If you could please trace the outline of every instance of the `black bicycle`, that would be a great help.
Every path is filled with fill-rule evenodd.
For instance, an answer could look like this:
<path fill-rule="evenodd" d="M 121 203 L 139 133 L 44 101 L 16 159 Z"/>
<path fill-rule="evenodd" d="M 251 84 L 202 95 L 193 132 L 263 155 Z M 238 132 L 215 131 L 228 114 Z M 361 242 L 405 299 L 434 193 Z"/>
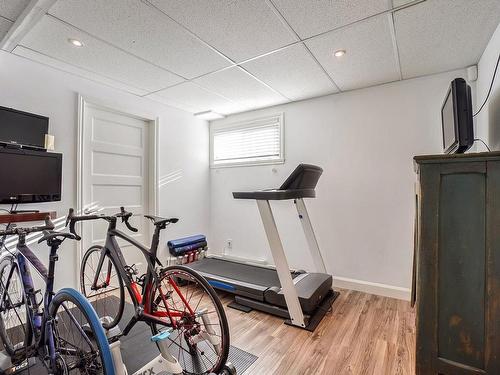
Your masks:
<path fill-rule="evenodd" d="M 46 368 L 49 374 L 66 374 L 70 373 L 115 375 L 115 371 L 108 342 L 98 317 L 89 302 L 77 290 L 66 288 L 54 293 L 55 264 L 58 259 L 57 251 L 65 239 L 77 239 L 74 234 L 54 232 L 54 224 L 47 218 L 44 226 L 22 228 L 9 225 L 6 230 L 0 230 L 0 246 L 7 254 L 0 260 L 0 336 L 13 364 L 21 364 L 30 358 L 37 357 Z M 29 248 L 26 242 L 27 235 L 36 232 L 44 232 L 38 243 L 47 242 L 50 248 L 48 270 Z M 35 289 L 30 269 L 29 263 L 37 270 L 46 286 L 45 294 Z M 5 241 L 8 235 L 18 236 L 17 250 L 11 251 L 5 245 Z"/>
<path fill-rule="evenodd" d="M 104 246 L 93 246 L 87 250 L 82 260 L 80 279 L 82 292 L 92 303 L 102 321 L 105 328 L 112 328 L 119 322 L 123 315 L 125 303 L 125 286 L 128 291 L 133 305 L 133 315 L 123 331 L 126 336 L 138 321 L 143 321 L 149 324 L 154 335 L 169 330 L 168 349 L 176 359 L 186 374 L 233 373 L 231 365 L 226 363 L 229 350 L 229 328 L 224 309 L 214 290 L 202 276 L 187 267 L 179 266 L 163 267 L 157 256 L 160 232 L 172 223 L 176 223 L 179 219 L 148 216 L 155 228 L 151 245 L 149 249 L 116 228 L 118 217 L 133 233 L 138 231 L 128 222 L 133 213 L 125 211 L 122 206 L 121 212 L 111 216 L 99 215 L 74 216 L 73 209 L 67 214 L 71 233 L 75 234 L 75 222 L 101 219 L 108 222 L 108 229 Z M 139 276 L 136 267 L 127 265 L 117 241 L 118 238 L 131 244 L 142 252 L 147 263 L 147 272 Z"/>

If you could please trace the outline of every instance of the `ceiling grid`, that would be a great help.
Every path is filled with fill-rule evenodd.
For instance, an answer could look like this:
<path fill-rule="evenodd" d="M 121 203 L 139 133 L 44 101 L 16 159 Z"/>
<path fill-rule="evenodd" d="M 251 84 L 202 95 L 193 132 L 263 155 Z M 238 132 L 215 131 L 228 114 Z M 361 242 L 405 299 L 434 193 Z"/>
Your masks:
<path fill-rule="evenodd" d="M 15 41 L 13 53 L 65 71 L 120 88 L 139 96 L 146 97 L 193 112 L 216 111 L 227 114 L 381 84 L 468 66 L 477 63 L 479 53 L 500 21 L 500 0 L 356 0 L 332 2 L 328 0 L 309 2 L 298 0 L 56 0 L 54 4 L 39 21 L 23 31 L 23 38 Z M 47 0 L 5 0 L 0 3 L 0 39 L 4 37 L 3 45 L 9 44 L 8 30 L 26 7 L 47 4 Z M 66 43 L 68 38 L 83 39 L 84 47 L 78 49 Z M 441 35 L 445 48 L 440 47 L 432 35 Z M 346 54 L 338 58 L 332 55 L 340 49 Z"/>

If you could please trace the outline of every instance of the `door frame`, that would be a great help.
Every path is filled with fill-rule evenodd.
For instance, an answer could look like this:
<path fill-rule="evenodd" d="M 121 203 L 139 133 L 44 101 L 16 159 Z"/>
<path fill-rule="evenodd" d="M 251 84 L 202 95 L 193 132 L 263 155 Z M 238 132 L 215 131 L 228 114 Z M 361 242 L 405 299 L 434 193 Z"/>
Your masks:
<path fill-rule="evenodd" d="M 159 129 L 160 121 L 158 116 L 150 112 L 139 112 L 135 110 L 132 111 L 128 108 L 116 103 L 111 103 L 107 101 L 78 94 L 78 110 L 77 133 L 77 156 L 76 161 L 77 165 L 76 172 L 76 211 L 79 215 L 83 209 L 83 193 L 84 189 L 83 162 L 84 122 L 86 106 L 91 105 L 100 109 L 126 116 L 136 118 L 145 122 L 149 125 L 149 134 L 148 145 L 149 149 L 148 174 L 148 202 L 150 214 L 158 216 L 159 208 L 158 189 L 157 189 L 159 169 Z M 79 285 L 79 269 L 84 252 L 83 241 L 79 241 L 77 246 L 76 285 Z"/>

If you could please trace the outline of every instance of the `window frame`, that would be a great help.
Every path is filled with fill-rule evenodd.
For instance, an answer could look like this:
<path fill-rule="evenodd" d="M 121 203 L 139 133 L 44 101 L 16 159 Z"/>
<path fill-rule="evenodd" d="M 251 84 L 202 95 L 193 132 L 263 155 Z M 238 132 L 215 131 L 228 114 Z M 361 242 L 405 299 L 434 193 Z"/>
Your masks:
<path fill-rule="evenodd" d="M 285 162 L 285 149 L 284 126 L 284 113 L 281 112 L 276 114 L 257 117 L 241 121 L 229 123 L 210 123 L 209 135 L 210 151 L 209 160 L 210 168 L 215 169 L 219 168 L 252 166 L 284 164 Z M 274 159 L 266 159 L 262 156 L 262 160 L 240 161 L 231 161 L 220 163 L 214 163 L 214 138 L 217 133 L 234 130 L 257 127 L 261 122 L 263 126 L 274 119 L 276 119 L 279 124 L 280 140 L 280 153 L 278 158 Z"/>

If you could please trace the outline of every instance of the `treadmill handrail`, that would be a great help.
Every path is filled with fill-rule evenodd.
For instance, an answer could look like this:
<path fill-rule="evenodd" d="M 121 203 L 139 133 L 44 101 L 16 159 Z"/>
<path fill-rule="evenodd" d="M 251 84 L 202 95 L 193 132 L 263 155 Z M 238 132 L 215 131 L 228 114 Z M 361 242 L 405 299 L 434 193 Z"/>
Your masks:
<path fill-rule="evenodd" d="M 316 193 L 314 189 L 289 189 L 285 190 L 273 189 L 267 190 L 250 191 L 242 192 L 233 192 L 234 199 L 243 199 L 266 200 L 289 200 L 303 198 L 316 198 Z"/>

